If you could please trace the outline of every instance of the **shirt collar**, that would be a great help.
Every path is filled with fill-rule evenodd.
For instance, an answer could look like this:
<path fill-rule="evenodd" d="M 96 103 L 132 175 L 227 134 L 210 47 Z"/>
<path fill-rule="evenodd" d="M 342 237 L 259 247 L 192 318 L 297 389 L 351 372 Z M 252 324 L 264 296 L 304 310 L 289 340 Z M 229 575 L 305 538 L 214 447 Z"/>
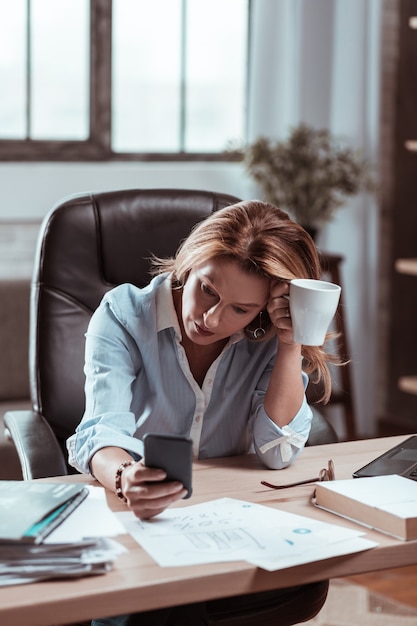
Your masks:
<path fill-rule="evenodd" d="M 181 334 L 179 324 L 173 301 L 172 292 L 172 285 L 171 274 L 168 274 L 165 279 L 160 285 L 157 291 L 156 296 L 157 331 L 158 332 L 168 328 L 173 328 L 180 337 Z"/>

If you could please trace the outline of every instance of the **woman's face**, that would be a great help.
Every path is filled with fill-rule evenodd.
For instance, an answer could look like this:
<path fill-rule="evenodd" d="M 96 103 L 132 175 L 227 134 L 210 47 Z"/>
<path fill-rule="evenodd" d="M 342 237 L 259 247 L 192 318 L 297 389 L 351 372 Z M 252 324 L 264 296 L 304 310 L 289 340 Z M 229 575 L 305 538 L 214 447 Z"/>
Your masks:
<path fill-rule="evenodd" d="M 182 296 L 182 320 L 185 333 L 190 340 L 199 345 L 208 345 L 229 337 L 247 326 L 267 304 L 269 294 L 270 282 L 267 278 L 263 278 L 244 272 L 234 261 L 220 260 L 212 260 L 192 269 L 184 286 Z"/>

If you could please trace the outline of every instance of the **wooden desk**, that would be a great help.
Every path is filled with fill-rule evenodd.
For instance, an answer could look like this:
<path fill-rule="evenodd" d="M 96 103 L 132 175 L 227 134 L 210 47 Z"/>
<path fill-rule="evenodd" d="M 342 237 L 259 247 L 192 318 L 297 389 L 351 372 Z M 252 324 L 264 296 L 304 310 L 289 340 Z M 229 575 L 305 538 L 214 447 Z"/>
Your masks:
<path fill-rule="evenodd" d="M 379 546 L 371 550 L 349 556 L 338 557 L 268 573 L 244 562 L 215 564 L 173 568 L 159 568 L 130 536 L 124 535 L 119 538 L 129 549 L 129 553 L 118 558 L 112 571 L 105 575 L 68 581 L 55 581 L 0 588 L 0 623 L 9 626 L 48 626 L 72 623 L 106 615 L 126 613 L 294 585 L 319 580 L 408 565 L 417 563 L 417 541 L 405 543 L 376 532 L 368 532 L 367 537 L 378 542 Z M 197 462 L 194 473 L 194 494 L 191 500 L 181 502 L 180 507 L 226 496 L 281 507 L 285 510 L 349 527 L 356 527 L 353 523 L 312 507 L 310 500 L 314 487 L 310 485 L 296 487 L 282 491 L 274 491 L 264 487 L 259 482 L 264 479 L 274 482 L 285 483 L 317 476 L 320 469 L 326 466 L 329 457 L 334 460 L 337 479 L 350 478 L 352 472 L 407 436 L 348 442 L 306 448 L 294 465 L 286 470 L 272 472 L 262 467 L 254 456 L 238 457 Z M 114 510 L 123 510 L 124 505 L 112 494 L 108 494 L 109 503 Z M 89 482 L 88 477 L 78 476 L 72 480 Z M 66 477 L 58 480 L 70 480 Z"/>

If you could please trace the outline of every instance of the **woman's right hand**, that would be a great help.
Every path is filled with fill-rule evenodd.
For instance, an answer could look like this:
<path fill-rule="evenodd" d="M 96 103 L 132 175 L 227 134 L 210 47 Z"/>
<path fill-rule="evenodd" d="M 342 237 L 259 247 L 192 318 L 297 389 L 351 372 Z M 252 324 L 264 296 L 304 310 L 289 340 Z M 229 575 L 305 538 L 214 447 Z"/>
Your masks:
<path fill-rule="evenodd" d="M 147 467 L 140 461 L 126 467 L 123 472 L 121 478 L 121 486 L 123 494 L 127 500 L 127 505 L 139 519 L 145 520 L 156 516 L 169 506 L 185 496 L 187 491 L 180 482 L 161 482 L 166 478 L 166 474 L 164 470 Z"/>

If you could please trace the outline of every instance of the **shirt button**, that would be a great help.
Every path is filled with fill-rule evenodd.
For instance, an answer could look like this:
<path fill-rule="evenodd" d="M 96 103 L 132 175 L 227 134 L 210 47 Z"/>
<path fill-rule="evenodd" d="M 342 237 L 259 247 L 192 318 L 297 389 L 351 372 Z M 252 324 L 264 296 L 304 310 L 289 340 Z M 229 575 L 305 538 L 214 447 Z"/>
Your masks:
<path fill-rule="evenodd" d="M 196 423 L 199 423 L 201 419 L 201 417 L 199 414 L 195 419 Z"/>

